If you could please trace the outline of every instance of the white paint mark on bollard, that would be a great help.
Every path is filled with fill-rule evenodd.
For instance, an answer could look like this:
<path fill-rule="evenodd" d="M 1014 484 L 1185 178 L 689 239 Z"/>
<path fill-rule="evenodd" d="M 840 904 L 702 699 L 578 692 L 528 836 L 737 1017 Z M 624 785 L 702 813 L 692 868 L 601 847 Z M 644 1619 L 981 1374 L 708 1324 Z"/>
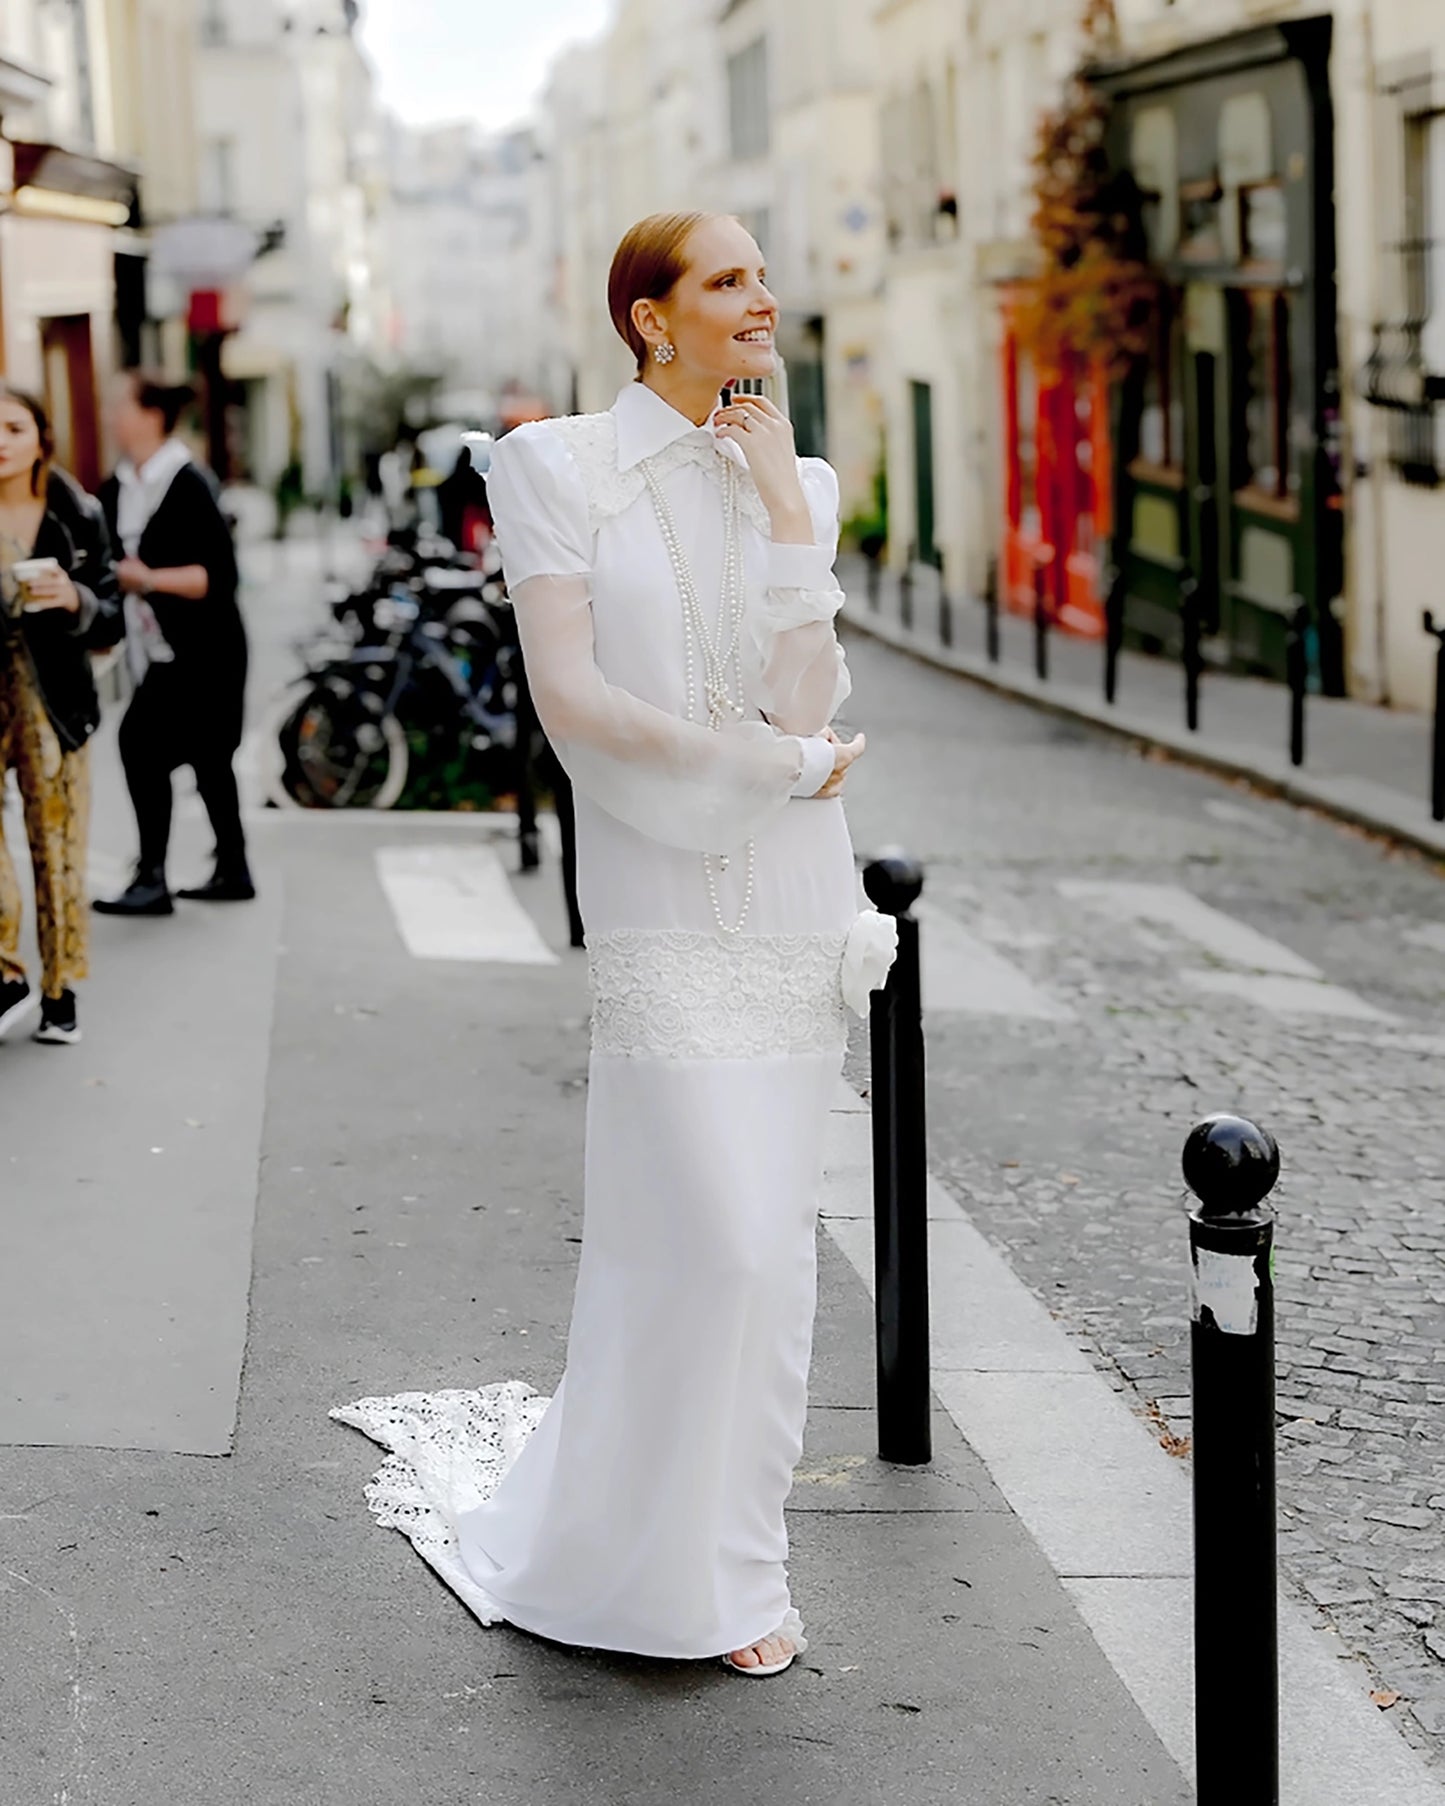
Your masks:
<path fill-rule="evenodd" d="M 383 847 L 376 850 L 377 871 L 404 943 L 414 958 L 433 960 L 551 965 L 559 962 L 515 897 L 506 872 L 496 854 L 486 846 L 441 845 Z"/>

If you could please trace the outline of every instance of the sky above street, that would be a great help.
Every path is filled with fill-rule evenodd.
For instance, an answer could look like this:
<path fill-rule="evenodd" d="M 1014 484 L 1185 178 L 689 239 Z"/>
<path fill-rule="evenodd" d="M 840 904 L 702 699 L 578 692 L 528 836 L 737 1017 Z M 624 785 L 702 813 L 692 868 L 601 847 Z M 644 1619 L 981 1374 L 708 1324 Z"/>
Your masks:
<path fill-rule="evenodd" d="M 613 0 L 362 0 L 362 41 L 376 71 L 381 102 L 408 124 L 421 125 L 470 118 L 493 130 L 527 118 L 542 87 L 552 58 L 569 44 L 601 32 L 613 9 Z"/>

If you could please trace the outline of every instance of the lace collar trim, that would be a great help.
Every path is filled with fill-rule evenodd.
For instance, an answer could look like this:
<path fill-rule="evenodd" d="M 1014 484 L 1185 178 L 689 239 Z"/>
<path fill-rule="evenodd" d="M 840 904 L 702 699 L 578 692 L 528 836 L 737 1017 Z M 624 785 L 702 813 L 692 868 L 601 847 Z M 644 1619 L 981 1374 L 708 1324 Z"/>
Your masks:
<path fill-rule="evenodd" d="M 560 417 L 550 420 L 547 425 L 561 436 L 581 474 L 587 497 L 590 525 L 594 531 L 601 522 L 621 514 L 645 493 L 646 483 L 640 461 L 624 469 L 619 468 L 617 415 L 611 412 Z M 738 465 L 738 494 L 743 513 L 766 539 L 771 536 L 771 521 L 744 460 L 706 430 L 691 427 L 646 460 L 660 479 L 687 463 L 699 464 L 722 489 L 722 460 L 726 458 Z"/>

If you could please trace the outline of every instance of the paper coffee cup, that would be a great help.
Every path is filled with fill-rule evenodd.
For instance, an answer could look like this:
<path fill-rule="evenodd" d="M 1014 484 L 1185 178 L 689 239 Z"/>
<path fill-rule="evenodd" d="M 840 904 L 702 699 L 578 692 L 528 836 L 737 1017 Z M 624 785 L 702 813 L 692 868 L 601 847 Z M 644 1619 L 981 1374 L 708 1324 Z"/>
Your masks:
<path fill-rule="evenodd" d="M 62 570 L 59 561 L 53 556 L 16 561 L 11 568 L 13 577 L 16 583 L 24 611 L 35 611 L 43 605 L 32 604 L 29 599 L 29 584 L 36 578 L 44 574 Z"/>

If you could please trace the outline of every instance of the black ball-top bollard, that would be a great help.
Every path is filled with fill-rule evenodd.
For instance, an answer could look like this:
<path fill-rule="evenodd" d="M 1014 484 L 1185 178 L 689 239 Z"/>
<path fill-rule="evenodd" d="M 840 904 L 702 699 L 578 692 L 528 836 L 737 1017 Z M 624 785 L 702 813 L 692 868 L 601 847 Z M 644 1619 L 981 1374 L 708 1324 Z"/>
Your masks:
<path fill-rule="evenodd" d="M 1274 1214 L 1265 1202 L 1279 1175 L 1281 1157 L 1272 1135 L 1243 1118 L 1221 1114 L 1202 1120 L 1189 1135 L 1183 1153 L 1183 1173 L 1198 1202 L 1190 1212 L 1194 1531 L 1194 1620 L 1197 1791 L 1199 1806 L 1278 1806 L 1278 1675 L 1276 1577 L 1273 1247 Z"/>
<path fill-rule="evenodd" d="M 875 1227 L 875 1299 L 879 1454 L 883 1460 L 920 1465 L 931 1460 L 931 1397 L 929 1367 L 928 1235 L 925 1081 L 918 924 L 910 912 L 923 888 L 922 867 L 899 852 L 878 857 L 863 871 L 864 888 L 875 906 L 898 921 L 898 952 L 886 986 L 873 994 L 870 1014 Z"/>
<path fill-rule="evenodd" d="M 1445 821 L 1445 623 L 1437 623 L 1431 610 L 1425 610 L 1423 616 L 1424 631 L 1436 638 L 1436 686 L 1432 749 L 1432 776 L 1431 797 L 1432 819 L 1437 822 Z"/>

